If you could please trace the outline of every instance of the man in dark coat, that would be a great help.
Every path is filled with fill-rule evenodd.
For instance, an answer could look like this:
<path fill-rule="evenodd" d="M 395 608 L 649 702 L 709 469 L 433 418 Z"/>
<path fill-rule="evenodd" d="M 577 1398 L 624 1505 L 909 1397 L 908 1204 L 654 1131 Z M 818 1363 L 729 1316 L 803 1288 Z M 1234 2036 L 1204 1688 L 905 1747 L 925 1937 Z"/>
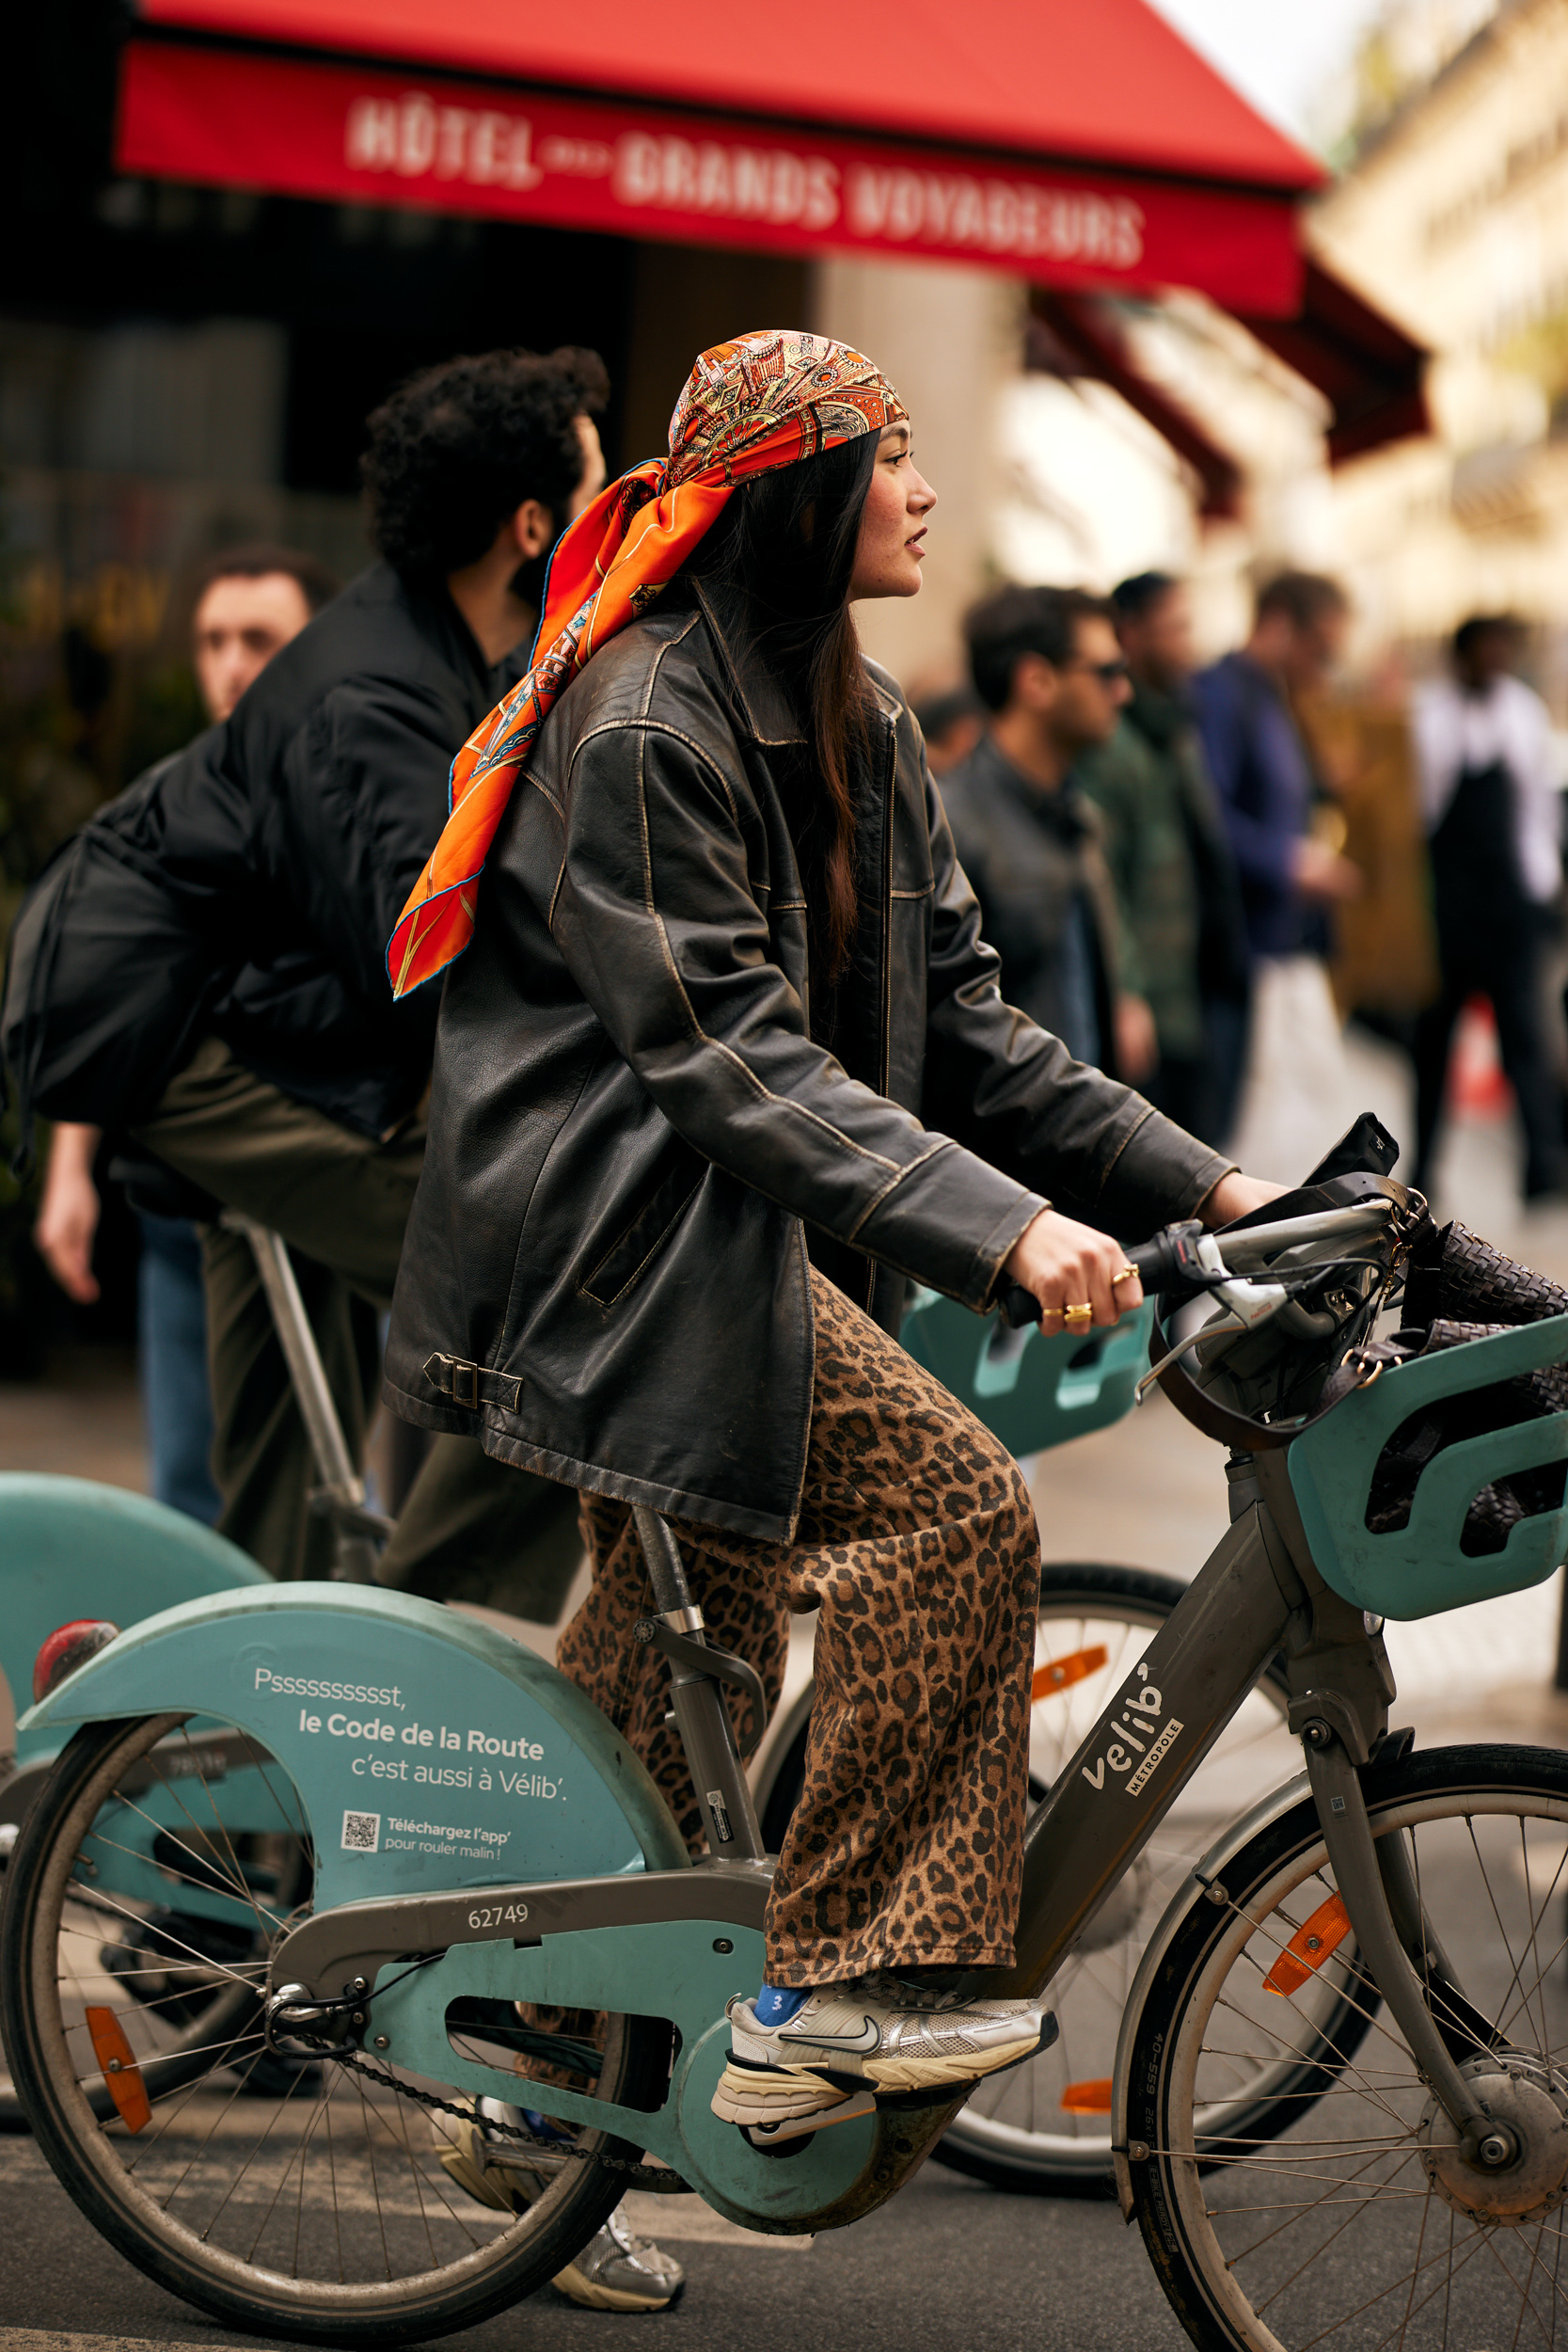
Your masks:
<path fill-rule="evenodd" d="M 1113 738 L 1085 754 L 1076 772 L 1101 818 L 1105 851 L 1125 924 L 1123 983 L 1148 1001 L 1158 1040 L 1159 1064 L 1144 1082 L 1142 1091 L 1179 1124 L 1218 1147 L 1234 1118 L 1234 1090 L 1220 1084 L 1220 1073 L 1235 1062 L 1227 1045 L 1244 1019 L 1248 984 L 1248 955 L 1235 866 L 1185 692 L 1193 669 L 1191 607 L 1182 582 L 1154 571 L 1127 580 L 1113 593 L 1117 632 L 1130 670 L 1132 693 Z"/>
<path fill-rule="evenodd" d="M 1078 590 L 1008 586 L 971 609 L 964 628 L 974 686 L 989 717 L 977 748 L 944 775 L 941 789 L 961 865 L 981 907 L 983 936 L 1001 957 L 1003 997 L 1065 1043 L 1076 1058 L 1137 1085 L 1152 1071 L 1157 1049 L 1148 1004 L 1124 985 L 1119 919 L 1096 814 L 1076 781 L 1076 762 L 1113 734 L 1130 689 L 1108 603 Z"/>
<path fill-rule="evenodd" d="M 423 1114 L 438 1002 L 435 991 L 394 1005 L 385 977 L 385 943 L 447 815 L 449 769 L 455 751 L 516 677 L 532 623 L 528 573 L 604 476 L 593 415 L 607 395 L 602 365 L 591 354 L 563 350 L 547 358 L 514 352 L 455 361 L 412 379 L 372 417 L 364 472 L 381 560 L 324 611 L 263 672 L 226 723 L 201 738 L 170 771 L 159 793 L 160 864 L 199 914 L 214 955 L 214 993 L 196 1050 L 137 1131 L 137 1143 L 223 1203 L 281 1232 L 291 1246 L 352 1447 L 360 1452 L 378 1377 L 375 1311 L 388 1304 L 424 1146 Z M 249 1248 L 234 1233 L 209 1224 L 204 1239 L 223 1530 L 279 1576 L 327 1572 L 328 1533 L 308 1511 L 312 1465 Z M 470 1441 L 438 1439 L 412 1486 L 384 1563 L 385 1581 L 443 1597 L 501 1597 L 526 1614 L 552 1620 L 578 1554 L 567 1491 L 495 1469 Z M 495 1574 L 528 1553 L 519 1587 L 497 1587 Z"/>
<path fill-rule="evenodd" d="M 1248 1073 L 1243 1108 L 1247 1142 L 1264 1166 L 1290 1166 L 1311 1148 L 1314 1100 L 1343 1082 L 1338 1063 L 1338 1022 L 1326 977 L 1330 910 L 1361 888 L 1360 871 L 1313 829 L 1320 788 L 1311 751 L 1295 716 L 1295 701 L 1321 691 L 1339 653 L 1350 617 L 1346 596 L 1334 580 L 1320 575 L 1286 570 L 1262 585 L 1248 643 L 1196 675 L 1190 691 L 1209 770 L 1239 874 L 1251 968 L 1250 1041 L 1238 1020 L 1213 1034 L 1220 1084 L 1234 1103 Z M 1337 1113 L 1324 1100 L 1317 1104 L 1331 1123 Z"/>

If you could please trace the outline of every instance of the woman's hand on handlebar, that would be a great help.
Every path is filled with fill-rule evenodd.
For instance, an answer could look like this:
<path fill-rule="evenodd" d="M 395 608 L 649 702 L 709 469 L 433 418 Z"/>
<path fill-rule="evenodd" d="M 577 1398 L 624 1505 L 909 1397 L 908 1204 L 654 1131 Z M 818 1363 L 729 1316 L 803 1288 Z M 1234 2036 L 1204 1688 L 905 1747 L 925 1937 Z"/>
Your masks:
<path fill-rule="evenodd" d="M 1196 1213 L 1207 1230 L 1213 1230 L 1249 1214 L 1283 1196 L 1290 1187 L 1247 1176 L 1233 1169 L 1218 1182 L 1201 1202 Z"/>
<path fill-rule="evenodd" d="M 1052 1334 L 1065 1327 L 1085 1329 L 1115 1324 L 1123 1312 L 1141 1304 L 1143 1293 L 1135 1273 L 1115 1281 L 1127 1261 L 1121 1245 L 1101 1232 L 1049 1209 L 1038 1215 L 1017 1242 L 1005 1263 L 1002 1279 L 1019 1284 L 1034 1297 L 1041 1311 L 1041 1327 Z M 1065 1309 L 1086 1304 L 1093 1311 L 1089 1319 L 1065 1320 Z"/>

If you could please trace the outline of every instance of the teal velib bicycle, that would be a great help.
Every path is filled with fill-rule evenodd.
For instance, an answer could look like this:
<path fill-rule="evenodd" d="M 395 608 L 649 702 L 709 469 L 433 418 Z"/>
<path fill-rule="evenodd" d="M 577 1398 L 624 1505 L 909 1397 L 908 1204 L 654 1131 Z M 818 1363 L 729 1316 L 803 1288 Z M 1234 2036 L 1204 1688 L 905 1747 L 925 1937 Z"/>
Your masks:
<path fill-rule="evenodd" d="M 1227 1796 L 1278 1763 L 1287 1694 L 1275 1673 L 1267 1677 L 1053 1984 L 1061 2031 L 1049 2051 L 974 2096 L 939 2145 L 941 2160 L 1006 2188 L 1109 2195 L 1114 2187 L 1109 2142 L 1111 2065 L 1119 2022 L 1143 1944 L 1174 1888 L 1235 1801 Z M 24 1704 L 41 1646 L 68 1607 L 78 1619 L 130 1625 L 191 1597 L 267 1581 L 261 1569 L 225 1540 L 145 1499 L 87 1481 L 0 1474 L 0 1671 L 16 1704 Z M 1021 1455 L 1040 1453 L 1117 1420 L 1129 1410 L 1147 1345 L 1149 1308 L 1082 1341 L 981 1319 L 929 1292 L 912 1299 L 904 1343 Z M 1037 1803 L 1184 1588 L 1179 1578 L 1144 1568 L 1055 1560 L 1047 1563 L 1037 1613 L 1029 1790 Z M 182 2043 L 198 2072 L 239 1995 L 215 1963 L 234 1961 L 232 1924 L 210 1886 L 188 1901 L 164 1795 L 148 1797 L 137 1834 L 165 1874 L 166 1902 L 144 1906 L 135 1952 L 119 1955 L 119 1974 L 160 2002 L 140 2022 L 157 2024 L 166 2076 Z M 315 1459 L 318 1504 L 333 1525 L 338 1578 L 367 1582 L 390 1523 L 366 1508 L 287 1251 L 277 1234 L 230 1214 L 253 1250 Z M 786 1703 L 748 1769 L 767 1845 L 775 1846 L 800 1791 L 811 1695 L 809 1683 Z M 68 1734 L 39 1727 L 0 1761 L 0 1878 L 28 1810 Z M 113 1168 L 138 1206 L 165 1215 L 219 1216 L 219 1206 L 151 1162 L 119 1158 Z M 0 2043 L 0 2130 L 26 2127 Z M 248 1871 L 302 1867 L 298 1846 L 275 1850 L 271 1864 L 241 1841 Z M 257 2060 L 245 2070 L 247 2095 L 266 2095 L 281 2070 Z M 275 1880 L 267 1891 L 273 1905 L 301 1891 Z"/>
<path fill-rule="evenodd" d="M 805 2134 L 759 2145 L 710 2111 L 730 2040 L 723 2004 L 761 1982 L 768 1866 L 721 1689 L 746 1671 L 706 1645 L 671 1529 L 651 1512 L 638 1520 L 658 1608 L 644 1631 L 670 1660 L 673 1706 L 708 1820 L 710 1856 L 691 1865 L 638 1760 L 571 1684 L 483 1628 L 416 1601 L 329 1585 L 212 1596 L 128 1631 L 47 1694 L 26 1727 L 75 1731 L 17 1843 L 0 1951 L 8 2046 L 41 2148 L 83 2212 L 150 2276 L 234 2325 L 319 2343 L 405 2342 L 472 2323 L 533 2290 L 587 2241 L 633 2175 L 770 2233 L 830 2230 L 874 2211 L 924 2159 L 963 2102 L 886 2098 Z M 1564 1555 L 1568 1321 L 1521 1270 L 1432 1227 L 1421 1202 L 1381 1175 L 1321 1181 L 1214 1237 L 1178 1228 L 1134 1256 L 1151 1291 L 1213 1310 L 1195 1337 L 1154 1340 L 1164 1383 L 1199 1425 L 1229 1445 L 1230 1529 L 1031 1817 L 1014 1971 L 973 1980 L 1004 1994 L 1045 1987 L 1117 1891 L 1271 1660 L 1281 1654 L 1306 1772 L 1237 1813 L 1189 1869 L 1144 1954 L 1116 2055 L 1110 2131 L 1119 2193 L 1192 2339 L 1210 2346 L 1446 2346 L 1528 2341 L 1550 2325 L 1568 2181 L 1568 2002 L 1560 1935 L 1568 1862 L 1568 1756 L 1493 1745 L 1418 1754 L 1395 1731 L 1381 1615 L 1414 1617 L 1543 1581 Z M 147 1904 L 168 1895 L 135 1830 L 156 1790 L 179 1803 L 176 1862 L 233 1925 L 235 2020 L 213 2040 L 208 2074 L 163 2071 L 157 2017 L 178 1961 L 126 1962 Z M 309 1885 L 291 1906 L 250 1866 L 269 1839 L 298 1846 Z M 266 2051 L 294 2069 L 279 2098 L 241 2104 L 237 2073 Z M 1404 1327 L 1377 1336 L 1403 1284 Z"/>

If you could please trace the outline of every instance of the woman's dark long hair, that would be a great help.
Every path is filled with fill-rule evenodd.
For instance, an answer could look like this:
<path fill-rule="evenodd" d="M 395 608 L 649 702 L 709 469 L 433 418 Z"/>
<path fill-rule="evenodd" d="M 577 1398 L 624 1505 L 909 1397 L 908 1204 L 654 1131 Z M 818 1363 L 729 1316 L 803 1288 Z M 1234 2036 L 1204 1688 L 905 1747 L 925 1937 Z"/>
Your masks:
<path fill-rule="evenodd" d="M 798 720 L 813 741 L 821 789 L 789 813 L 807 889 L 813 951 L 830 983 L 841 977 L 847 964 L 857 919 L 855 777 L 866 755 L 873 704 L 847 601 L 861 517 L 876 460 L 879 437 L 870 432 L 740 485 L 688 568 L 719 590 L 781 684 Z"/>

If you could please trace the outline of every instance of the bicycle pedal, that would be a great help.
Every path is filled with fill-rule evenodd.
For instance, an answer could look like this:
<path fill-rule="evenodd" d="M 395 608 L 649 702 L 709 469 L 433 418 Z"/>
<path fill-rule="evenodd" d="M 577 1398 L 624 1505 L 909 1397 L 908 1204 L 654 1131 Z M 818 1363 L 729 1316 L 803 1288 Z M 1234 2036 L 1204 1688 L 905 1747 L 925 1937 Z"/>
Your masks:
<path fill-rule="evenodd" d="M 748 2144 L 761 2153 L 767 2153 L 784 2143 L 796 2141 L 831 2126 L 858 2117 L 875 2114 L 878 2104 L 869 2092 L 863 2092 L 830 2109 L 781 2121 L 772 2124 L 737 2126 Z"/>

